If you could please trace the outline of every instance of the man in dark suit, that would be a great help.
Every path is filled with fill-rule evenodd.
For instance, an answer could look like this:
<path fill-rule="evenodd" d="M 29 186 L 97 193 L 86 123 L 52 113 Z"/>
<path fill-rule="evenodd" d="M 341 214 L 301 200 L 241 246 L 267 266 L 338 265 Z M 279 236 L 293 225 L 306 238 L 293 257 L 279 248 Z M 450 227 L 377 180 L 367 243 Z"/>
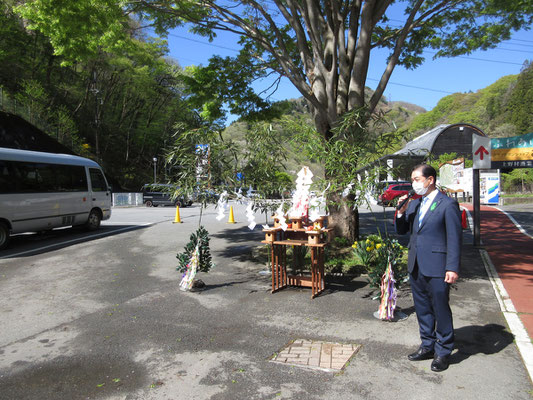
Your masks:
<path fill-rule="evenodd" d="M 408 267 L 413 298 L 418 321 L 421 341 L 419 349 L 407 357 L 412 361 L 432 359 L 431 370 L 438 372 L 448 369 L 449 358 L 454 346 L 454 336 L 452 314 L 449 304 L 449 286 L 457 281 L 460 264 L 462 237 L 461 216 L 457 202 L 436 189 L 436 170 L 427 164 L 419 164 L 413 170 L 411 176 L 414 191 L 422 197 L 405 203 L 398 211 L 395 222 L 396 229 L 399 234 L 410 232 Z"/>

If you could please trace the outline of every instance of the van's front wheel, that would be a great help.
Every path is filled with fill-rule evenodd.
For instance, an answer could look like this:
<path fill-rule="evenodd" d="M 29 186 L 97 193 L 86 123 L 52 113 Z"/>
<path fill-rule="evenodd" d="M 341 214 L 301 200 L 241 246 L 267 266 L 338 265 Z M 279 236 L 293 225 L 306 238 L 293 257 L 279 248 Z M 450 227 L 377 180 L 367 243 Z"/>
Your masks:
<path fill-rule="evenodd" d="M 9 240 L 9 230 L 6 224 L 0 222 L 0 249 L 4 248 L 7 244 Z"/>
<path fill-rule="evenodd" d="M 90 212 L 86 225 L 86 229 L 90 230 L 88 231 L 93 231 L 99 228 L 100 227 L 101 219 L 101 215 L 99 211 L 95 209 L 94 209 Z"/>

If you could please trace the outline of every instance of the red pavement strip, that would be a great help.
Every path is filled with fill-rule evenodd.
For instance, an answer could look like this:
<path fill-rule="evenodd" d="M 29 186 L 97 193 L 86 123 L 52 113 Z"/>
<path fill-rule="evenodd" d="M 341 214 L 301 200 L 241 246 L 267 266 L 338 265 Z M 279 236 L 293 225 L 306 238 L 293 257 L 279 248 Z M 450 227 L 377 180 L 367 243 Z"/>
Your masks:
<path fill-rule="evenodd" d="M 481 240 L 492 261 L 503 284 L 530 338 L 533 338 L 533 239 L 521 232 L 517 226 L 500 210 L 494 207 L 486 206 L 481 206 L 481 219 L 480 223 L 481 233 Z M 471 204 L 460 204 L 472 213 L 473 209 Z"/>

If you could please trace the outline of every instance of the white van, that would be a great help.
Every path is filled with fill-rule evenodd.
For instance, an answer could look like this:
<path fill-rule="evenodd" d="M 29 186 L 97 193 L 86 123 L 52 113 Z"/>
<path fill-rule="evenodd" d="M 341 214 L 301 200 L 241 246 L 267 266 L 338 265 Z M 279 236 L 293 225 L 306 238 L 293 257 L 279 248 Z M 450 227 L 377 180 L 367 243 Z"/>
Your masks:
<path fill-rule="evenodd" d="M 106 178 L 100 166 L 94 161 L 73 155 L 48 153 L 4 148 L 0 148 L 0 249 L 6 245 L 11 234 L 44 231 L 58 227 L 84 225 L 90 230 L 98 229 L 102 220 L 110 219 L 112 196 Z"/>

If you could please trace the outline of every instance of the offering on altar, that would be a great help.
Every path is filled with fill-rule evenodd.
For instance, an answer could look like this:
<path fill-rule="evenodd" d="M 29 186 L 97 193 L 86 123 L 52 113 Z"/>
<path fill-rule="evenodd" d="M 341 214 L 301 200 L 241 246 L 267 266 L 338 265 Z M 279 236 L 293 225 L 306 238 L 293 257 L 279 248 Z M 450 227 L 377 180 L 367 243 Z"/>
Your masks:
<path fill-rule="evenodd" d="M 265 233 L 265 241 L 268 242 L 272 243 L 273 242 L 276 240 L 276 234 L 278 230 L 279 229 L 269 228 L 267 229 L 263 229 L 263 230 Z"/>
<path fill-rule="evenodd" d="M 292 229 L 302 229 L 303 227 L 303 222 L 301 217 L 290 217 L 292 224 Z"/>
<path fill-rule="evenodd" d="M 310 231 L 306 231 L 308 238 L 308 243 L 311 244 L 318 244 L 322 242 L 321 240 L 322 238 L 322 231 L 320 230 L 308 230 Z"/>
<path fill-rule="evenodd" d="M 312 231 L 321 232 L 323 229 L 323 225 L 319 222 L 314 222 L 313 224 L 306 227 L 306 231 Z"/>

